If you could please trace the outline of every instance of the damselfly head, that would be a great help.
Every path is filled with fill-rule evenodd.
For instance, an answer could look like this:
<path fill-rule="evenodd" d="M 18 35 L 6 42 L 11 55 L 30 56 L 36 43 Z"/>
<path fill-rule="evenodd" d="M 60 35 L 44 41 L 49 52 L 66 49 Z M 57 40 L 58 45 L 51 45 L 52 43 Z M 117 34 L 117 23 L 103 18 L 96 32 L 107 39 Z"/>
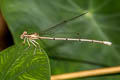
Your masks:
<path fill-rule="evenodd" d="M 23 34 L 22 33 L 20 37 L 22 40 L 25 36 L 26 34 L 27 36 L 27 31 L 24 31 Z"/>

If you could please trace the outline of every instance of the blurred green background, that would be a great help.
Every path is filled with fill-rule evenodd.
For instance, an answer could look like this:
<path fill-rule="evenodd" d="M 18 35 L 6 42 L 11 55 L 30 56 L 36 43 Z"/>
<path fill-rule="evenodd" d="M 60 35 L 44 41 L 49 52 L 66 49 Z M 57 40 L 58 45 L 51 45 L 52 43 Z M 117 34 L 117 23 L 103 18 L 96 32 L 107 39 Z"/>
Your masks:
<path fill-rule="evenodd" d="M 23 33 L 21 32 L 26 31 L 29 33 L 37 32 L 38 33 L 42 35 L 40 36 L 62 37 L 86 38 L 90 39 L 103 40 L 111 41 L 114 44 L 111 46 L 107 46 L 100 44 L 86 43 L 70 41 L 57 41 L 43 40 L 39 41 L 42 43 L 44 49 L 47 53 L 49 57 L 50 61 L 51 69 L 51 74 L 59 74 L 78 71 L 94 69 L 113 66 L 119 66 L 120 64 L 120 37 L 119 39 L 120 33 L 120 1 L 118 0 L 0 0 L 0 4 L 2 15 L 3 13 L 4 18 L 8 25 L 8 27 L 13 37 L 14 43 L 17 44 L 21 43 L 23 41 L 18 37 Z M 74 79 L 77 80 L 100 80 L 102 79 L 107 80 L 120 79 L 119 73 L 115 75 L 110 75 L 93 77 L 81 79 Z M 52 28 L 50 27 L 62 21 L 73 17 L 74 16 L 84 13 L 84 12 L 88 12 L 89 13 L 79 18 L 64 25 L 56 27 L 57 28 Z M 74 34 L 79 32 L 79 35 Z M 42 32 L 44 33 L 45 32 L 47 34 L 42 34 Z"/>

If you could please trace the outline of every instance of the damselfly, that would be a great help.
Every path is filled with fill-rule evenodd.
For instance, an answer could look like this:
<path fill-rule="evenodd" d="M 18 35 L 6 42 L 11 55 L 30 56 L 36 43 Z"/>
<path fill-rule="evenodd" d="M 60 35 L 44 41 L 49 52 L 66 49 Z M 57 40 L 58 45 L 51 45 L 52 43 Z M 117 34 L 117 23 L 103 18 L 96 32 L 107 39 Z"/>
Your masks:
<path fill-rule="evenodd" d="M 39 46 L 40 46 L 38 42 L 37 43 L 36 39 L 41 39 L 54 40 L 62 40 L 75 41 L 86 42 L 97 43 L 106 45 L 111 46 L 112 44 L 112 43 L 108 41 L 104 41 L 94 40 L 88 39 L 74 38 L 64 38 L 50 37 L 43 37 L 38 34 L 39 33 L 28 34 L 27 31 L 25 31 L 21 34 L 20 38 L 23 39 L 24 39 L 24 44 L 27 40 L 27 42 L 29 46 L 29 48 L 31 44 L 35 46 L 35 51 L 38 45 Z M 84 14 L 79 15 L 67 20 L 63 21 L 60 23 L 59 23 L 56 25 L 50 28 L 54 28 L 61 25 L 62 24 L 64 24 L 77 18 L 87 13 L 82 13 Z M 35 53 L 35 52 L 34 51 L 34 53 Z"/>

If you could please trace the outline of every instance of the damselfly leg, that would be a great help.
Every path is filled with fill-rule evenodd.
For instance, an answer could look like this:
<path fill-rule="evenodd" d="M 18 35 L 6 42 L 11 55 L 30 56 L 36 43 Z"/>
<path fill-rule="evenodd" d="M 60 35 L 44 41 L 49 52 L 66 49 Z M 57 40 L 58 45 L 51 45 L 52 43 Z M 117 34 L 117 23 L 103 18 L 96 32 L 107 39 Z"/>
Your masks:
<path fill-rule="evenodd" d="M 39 47 L 41 53 L 41 48 L 38 42 L 35 40 L 27 38 L 24 38 L 24 43 L 27 42 L 28 46 L 25 50 L 29 49 L 31 46 L 31 44 L 35 47 L 33 55 L 35 55 L 37 47 L 38 49 Z"/>

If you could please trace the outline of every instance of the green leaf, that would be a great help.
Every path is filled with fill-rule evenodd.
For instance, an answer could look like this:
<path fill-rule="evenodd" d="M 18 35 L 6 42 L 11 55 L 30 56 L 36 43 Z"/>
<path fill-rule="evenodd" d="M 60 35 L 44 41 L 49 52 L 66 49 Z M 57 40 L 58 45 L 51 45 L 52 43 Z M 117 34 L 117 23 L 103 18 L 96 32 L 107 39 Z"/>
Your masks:
<path fill-rule="evenodd" d="M 27 31 L 29 33 L 35 32 L 40 33 L 45 30 L 49 28 L 53 25 L 62 21 L 66 19 L 68 19 L 76 15 L 78 15 L 88 10 L 88 14 L 65 25 L 61 26 L 58 28 L 50 31 L 56 32 L 56 34 L 54 37 L 73 37 L 71 34 L 67 35 L 61 34 L 63 35 L 56 35 L 58 34 L 62 32 L 79 32 L 81 35 L 76 37 L 101 40 L 105 40 L 110 41 L 114 44 L 110 47 L 103 45 L 97 44 L 87 43 L 60 41 L 47 41 L 49 40 L 44 41 L 46 49 L 47 52 L 51 59 L 51 62 L 52 74 L 59 74 L 69 72 L 73 72 L 77 71 L 93 69 L 105 67 L 115 66 L 119 66 L 120 57 L 119 52 L 120 54 L 120 40 L 119 36 L 120 32 L 120 26 L 119 28 L 120 22 L 120 4 L 119 6 L 120 1 L 118 0 L 115 1 L 111 0 L 50 0 L 1 0 L 0 6 L 1 5 L 2 12 L 8 24 L 12 34 L 15 41 L 15 43 L 17 43 L 21 42 L 20 37 L 19 39 L 20 33 L 21 35 L 23 31 Z M 96 80 L 107 79 L 111 80 L 116 79 L 120 79 L 119 75 L 111 75 L 109 76 L 96 77 L 90 78 L 86 78 L 86 80 Z"/>
<path fill-rule="evenodd" d="M 30 47 L 33 49 L 27 49 L 27 50 L 25 49 L 29 46 L 27 46 L 20 44 L 19 45 L 15 45 L 11 47 L 0 53 L 0 79 L 3 80 L 50 80 L 50 72 L 48 58 L 46 54 L 43 50 L 40 53 L 40 49 L 37 49 L 35 53 L 35 55 L 33 55 L 34 50 L 33 48 L 35 47 Z"/>

